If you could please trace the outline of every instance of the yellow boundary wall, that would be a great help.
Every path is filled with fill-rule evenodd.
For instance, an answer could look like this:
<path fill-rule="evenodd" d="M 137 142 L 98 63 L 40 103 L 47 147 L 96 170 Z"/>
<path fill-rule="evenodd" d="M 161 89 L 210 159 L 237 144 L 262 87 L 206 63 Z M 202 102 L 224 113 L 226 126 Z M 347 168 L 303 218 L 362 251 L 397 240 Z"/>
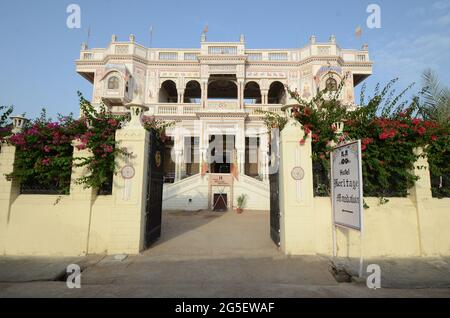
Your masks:
<path fill-rule="evenodd" d="M 15 147 L 3 144 L 0 155 L 0 255 L 73 256 L 92 254 L 117 254 L 121 253 L 138 254 L 143 248 L 143 241 L 145 210 L 145 195 L 147 168 L 148 132 L 140 126 L 123 128 L 117 131 L 116 138 L 120 145 L 133 153 L 129 163 L 135 168 L 136 176 L 128 183 L 129 194 L 125 194 L 125 181 L 120 175 L 114 176 L 113 195 L 105 196 L 97 196 L 92 189 L 85 189 L 73 181 L 86 172 L 81 169 L 75 168 L 72 173 L 72 179 L 70 195 L 65 196 L 49 195 L 19 195 L 19 189 L 18 185 L 5 179 L 4 175 L 12 171 L 15 152 Z M 75 147 L 74 157 L 90 156 L 87 151 L 77 151 Z M 118 163 L 120 167 L 125 164 L 120 158 Z"/>
<path fill-rule="evenodd" d="M 365 210 L 362 252 L 365 257 L 406 257 L 429 256 L 450 256 L 450 198 L 440 199 L 432 198 L 428 164 L 425 159 L 420 159 L 415 166 L 425 166 L 424 170 L 416 168 L 415 173 L 420 178 L 414 188 L 410 189 L 410 195 L 405 198 L 389 198 L 389 203 L 381 204 L 379 198 L 364 198 L 370 208 Z M 299 255 L 309 255 L 316 254 L 333 255 L 333 249 L 331 198 L 314 198 L 312 191 L 313 187 L 311 153 L 311 142 L 309 137 L 304 145 L 300 146 L 298 141 L 303 137 L 303 132 L 299 124 L 292 119 L 281 133 L 280 198 L 281 222 L 281 248 L 286 254 Z M 359 257 L 361 250 L 359 231 L 337 228 L 337 257 Z M 305 179 L 295 182 L 290 173 L 295 166 L 301 166 L 305 171 Z"/>
<path fill-rule="evenodd" d="M 145 219 L 145 196 L 147 168 L 148 134 L 142 127 L 136 125 L 119 130 L 115 138 L 133 154 L 130 163 L 136 169 L 136 175 L 128 184 L 129 196 L 125 190 L 125 182 L 120 175 L 114 177 L 113 195 L 109 196 L 97 196 L 93 191 L 72 183 L 70 195 L 61 197 L 50 195 L 19 195 L 18 185 L 5 179 L 3 175 L 12 171 L 15 152 L 14 147 L 3 144 L 0 153 L 0 254 L 8 255 L 70 256 L 100 253 L 115 254 L 121 253 L 136 254 L 142 250 Z M 378 198 L 364 198 L 370 208 L 365 211 L 365 231 L 363 243 L 363 253 L 365 257 L 375 257 L 450 256 L 450 199 L 435 199 L 431 197 L 429 173 L 427 169 L 416 169 L 419 179 L 408 198 L 391 198 L 387 204 L 380 205 Z M 313 198 L 311 150 L 310 140 L 303 146 L 298 145 L 303 133 L 298 123 L 291 120 L 281 134 L 280 190 L 281 230 L 281 248 L 286 254 L 299 255 L 326 254 L 332 256 L 332 222 L 330 198 Z M 337 255 L 345 257 L 359 257 L 360 249 L 359 233 L 351 230 L 337 229 Z M 305 179 L 296 182 L 291 176 L 292 167 L 301 166 L 305 171 Z M 72 176 L 73 180 L 86 172 L 75 168 Z M 75 156 L 90 156 L 88 152 L 75 150 Z M 426 160 L 416 163 L 427 167 Z M 119 166 L 123 166 L 125 162 L 118 162 Z"/>

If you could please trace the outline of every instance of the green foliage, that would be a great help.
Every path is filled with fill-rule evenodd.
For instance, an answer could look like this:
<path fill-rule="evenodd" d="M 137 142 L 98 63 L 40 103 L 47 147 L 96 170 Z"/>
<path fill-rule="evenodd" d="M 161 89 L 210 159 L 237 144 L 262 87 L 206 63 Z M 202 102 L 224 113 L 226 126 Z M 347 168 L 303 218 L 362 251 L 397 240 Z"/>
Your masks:
<path fill-rule="evenodd" d="M 79 136 L 79 144 L 76 146 L 78 150 L 90 149 L 92 156 L 74 158 L 76 167 L 85 167 L 88 173 L 84 176 L 77 179 L 77 183 L 84 185 L 85 188 L 91 188 L 100 189 L 117 171 L 116 156 L 127 155 L 126 150 L 119 147 L 115 139 L 115 131 L 120 128 L 126 120 L 127 116 L 117 116 L 108 111 L 105 105 L 101 105 L 98 111 L 79 92 L 80 101 L 80 105 L 82 116 L 80 120 L 85 123 L 87 128 L 84 134 Z"/>
<path fill-rule="evenodd" d="M 167 138 L 166 134 L 166 130 L 171 127 L 175 126 L 178 121 L 172 121 L 168 122 L 156 119 L 155 117 L 144 116 L 143 119 L 143 125 L 146 130 L 155 132 L 157 137 L 162 141 L 165 142 Z"/>
<path fill-rule="evenodd" d="M 245 208 L 246 203 L 247 199 L 247 196 L 244 194 L 242 194 L 238 196 L 237 200 L 237 204 L 238 208 L 242 209 Z"/>
<path fill-rule="evenodd" d="M 14 109 L 13 106 L 0 106 L 0 142 L 5 136 L 9 135 L 10 129 L 11 131 L 11 126 L 9 120 L 10 115 L 12 114 Z"/>
<path fill-rule="evenodd" d="M 432 189 L 432 193 L 434 197 L 442 198 L 443 197 L 450 197 L 450 145 L 449 124 L 447 121 L 447 132 L 442 135 L 438 138 L 426 148 L 426 152 L 428 159 L 431 175 Z"/>
<path fill-rule="evenodd" d="M 268 131 L 269 133 L 272 129 L 277 128 L 281 131 L 285 126 L 287 122 L 287 118 L 278 114 L 274 112 L 260 110 L 256 110 L 256 113 L 264 115 L 264 121 L 266 125 Z"/>
<path fill-rule="evenodd" d="M 422 80 L 424 88 L 423 97 L 421 104 L 420 102 L 419 110 L 421 115 L 424 119 L 437 121 L 444 125 L 448 123 L 450 116 L 450 88 L 446 87 L 442 87 L 439 81 L 437 74 L 433 71 L 429 69 L 425 71 L 422 75 Z"/>

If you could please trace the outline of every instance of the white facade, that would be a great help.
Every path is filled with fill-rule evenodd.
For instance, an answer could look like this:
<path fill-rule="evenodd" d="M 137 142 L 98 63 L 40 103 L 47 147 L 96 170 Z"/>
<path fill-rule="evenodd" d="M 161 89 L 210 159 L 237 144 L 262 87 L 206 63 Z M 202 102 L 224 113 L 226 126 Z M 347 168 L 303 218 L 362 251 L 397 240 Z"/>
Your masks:
<path fill-rule="evenodd" d="M 169 49 L 147 48 L 135 43 L 135 37 L 131 34 L 128 42 L 119 42 L 114 35 L 109 46 L 102 49 L 90 49 L 84 44 L 77 64 L 77 72 L 93 84 L 93 105 L 104 103 L 114 112 L 121 113 L 127 112 L 125 105 L 138 96 L 149 109 L 147 115 L 163 120 L 177 120 L 178 124 L 167 132 L 172 139 L 171 162 L 168 166 L 167 180 L 172 183 L 165 185 L 163 206 L 167 209 L 195 210 L 213 208 L 219 194 L 226 194 L 227 207 L 235 206 L 237 196 L 243 193 L 247 195 L 247 209 L 269 210 L 268 161 L 268 138 L 262 115 L 257 110 L 279 112 L 286 101 L 286 85 L 292 90 L 297 90 L 304 99 L 310 99 L 316 91 L 324 88 L 331 73 L 337 84 L 345 80 L 341 98 L 350 107 L 354 106 L 354 87 L 373 73 L 367 45 L 360 50 L 340 49 L 333 35 L 327 42 L 319 43 L 313 35 L 306 47 L 295 49 L 246 49 L 244 36 L 237 42 L 209 42 L 203 34 L 199 49 Z M 222 136 L 233 136 L 225 142 L 234 150 L 224 157 L 224 164 L 205 164 L 211 149 L 212 135 L 217 141 Z M 226 184 L 216 184 L 214 176 L 229 175 L 235 166 L 234 178 Z"/>

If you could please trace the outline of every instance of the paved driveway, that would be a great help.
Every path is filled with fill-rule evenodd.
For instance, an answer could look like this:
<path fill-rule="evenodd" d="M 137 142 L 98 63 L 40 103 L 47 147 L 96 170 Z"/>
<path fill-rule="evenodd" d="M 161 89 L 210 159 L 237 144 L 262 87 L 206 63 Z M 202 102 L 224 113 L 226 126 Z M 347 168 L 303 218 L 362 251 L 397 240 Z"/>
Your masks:
<path fill-rule="evenodd" d="M 275 257 L 280 254 L 276 246 L 270 239 L 269 218 L 269 212 L 250 211 L 239 214 L 232 212 L 225 213 L 204 211 L 198 212 L 185 212 L 165 211 L 163 215 L 162 228 L 162 237 L 154 246 L 144 253 L 144 256 L 153 257 L 167 257 L 196 258 L 200 257 L 204 258 L 237 256 L 250 257 L 260 256 Z"/>

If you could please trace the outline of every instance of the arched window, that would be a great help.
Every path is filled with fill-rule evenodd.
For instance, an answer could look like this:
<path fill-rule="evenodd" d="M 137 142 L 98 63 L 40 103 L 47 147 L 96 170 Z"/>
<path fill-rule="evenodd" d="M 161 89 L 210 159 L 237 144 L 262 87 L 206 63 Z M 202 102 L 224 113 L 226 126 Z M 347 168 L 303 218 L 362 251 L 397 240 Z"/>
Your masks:
<path fill-rule="evenodd" d="M 252 104 L 261 104 L 262 100 L 261 99 L 261 92 L 260 87 L 257 82 L 251 81 L 246 84 L 244 91 L 244 99 L 245 103 Z"/>
<path fill-rule="evenodd" d="M 200 85 L 197 81 L 193 80 L 187 83 L 184 95 L 184 103 L 200 103 L 201 99 L 201 87 Z"/>
<path fill-rule="evenodd" d="M 271 104 L 284 104 L 286 100 L 286 91 L 284 86 L 281 82 L 277 81 L 274 81 L 270 86 L 270 88 L 268 94 L 268 103 Z"/>
<path fill-rule="evenodd" d="M 114 90 L 118 90 L 120 82 L 119 83 L 119 78 L 115 76 L 113 76 L 109 78 L 108 83 L 108 89 Z"/>
<path fill-rule="evenodd" d="M 170 80 L 167 80 L 162 83 L 159 93 L 159 102 L 162 103 L 177 103 L 178 101 L 178 94 L 176 85 L 174 81 Z"/>
<path fill-rule="evenodd" d="M 326 88 L 328 92 L 334 92 L 338 90 L 338 86 L 337 81 L 333 78 L 328 78 L 326 82 Z"/>

